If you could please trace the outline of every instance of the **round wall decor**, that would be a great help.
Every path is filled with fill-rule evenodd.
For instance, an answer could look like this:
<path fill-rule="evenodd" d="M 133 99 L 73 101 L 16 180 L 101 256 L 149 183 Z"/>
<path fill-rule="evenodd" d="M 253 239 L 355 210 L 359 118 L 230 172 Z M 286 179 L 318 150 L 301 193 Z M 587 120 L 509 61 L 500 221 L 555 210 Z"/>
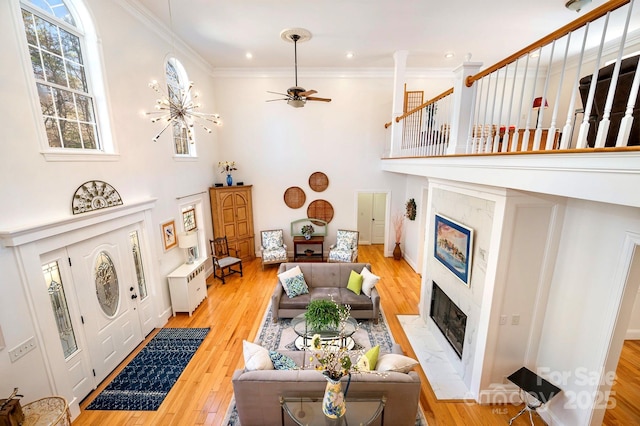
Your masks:
<path fill-rule="evenodd" d="M 320 219 L 326 221 L 327 223 L 331 222 L 334 215 L 334 210 L 332 206 L 328 201 L 324 200 L 315 200 L 308 205 L 307 212 L 307 217 L 311 219 L 311 218 Z M 314 223 L 313 220 L 311 222 L 319 226 L 324 225 L 319 223 Z"/>
<path fill-rule="evenodd" d="M 309 185 L 313 190 L 317 192 L 321 192 L 325 190 L 328 186 L 329 182 L 328 178 L 325 173 L 320 172 L 316 172 L 311 174 L 309 178 Z"/>
<path fill-rule="evenodd" d="M 299 187 L 292 186 L 287 189 L 284 194 L 284 201 L 287 206 L 293 209 L 299 208 L 303 206 L 306 200 L 306 196 L 304 190 Z"/>

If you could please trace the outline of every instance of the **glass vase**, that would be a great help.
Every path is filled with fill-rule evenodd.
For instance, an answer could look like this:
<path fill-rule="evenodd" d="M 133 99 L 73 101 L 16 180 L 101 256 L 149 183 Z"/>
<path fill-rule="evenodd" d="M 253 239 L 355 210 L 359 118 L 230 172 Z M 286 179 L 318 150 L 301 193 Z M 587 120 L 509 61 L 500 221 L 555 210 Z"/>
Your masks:
<path fill-rule="evenodd" d="M 226 177 L 226 181 L 228 186 L 232 186 L 233 182 L 232 176 L 229 172 Z"/>

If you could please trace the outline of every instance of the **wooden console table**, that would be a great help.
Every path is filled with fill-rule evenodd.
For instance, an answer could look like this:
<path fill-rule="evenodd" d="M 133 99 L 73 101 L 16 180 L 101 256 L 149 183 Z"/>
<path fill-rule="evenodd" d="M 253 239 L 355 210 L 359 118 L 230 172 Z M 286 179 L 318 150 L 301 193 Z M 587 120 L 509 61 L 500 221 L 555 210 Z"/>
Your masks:
<path fill-rule="evenodd" d="M 309 240 L 302 236 L 294 236 L 293 239 L 294 262 L 324 262 L 324 236 L 312 236 Z M 299 252 L 298 246 L 314 246 L 314 250 L 312 254 L 308 255 L 303 251 Z M 319 252 L 316 248 L 320 248 Z"/>

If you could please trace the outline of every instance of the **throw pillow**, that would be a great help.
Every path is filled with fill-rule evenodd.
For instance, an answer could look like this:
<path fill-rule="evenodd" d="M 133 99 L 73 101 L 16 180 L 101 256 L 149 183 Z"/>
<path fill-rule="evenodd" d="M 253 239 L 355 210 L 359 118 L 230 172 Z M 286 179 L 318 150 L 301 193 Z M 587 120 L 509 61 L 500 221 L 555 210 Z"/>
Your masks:
<path fill-rule="evenodd" d="M 360 295 L 362 287 L 363 279 L 362 275 L 361 275 L 356 272 L 352 270 L 350 274 L 349 280 L 348 282 L 347 289 L 351 290 L 353 292 L 358 295 Z"/>
<path fill-rule="evenodd" d="M 380 350 L 380 346 L 376 344 L 376 346 L 370 349 L 362 355 L 358 360 L 356 364 L 359 371 L 370 371 L 375 370 Z"/>
<path fill-rule="evenodd" d="M 376 370 L 381 372 L 388 371 L 404 373 L 407 373 L 412 370 L 415 366 L 419 364 L 418 361 L 406 356 L 398 354 L 385 354 L 379 358 L 377 363 Z"/>
<path fill-rule="evenodd" d="M 275 370 L 293 370 L 298 368 L 294 360 L 288 356 L 275 351 L 269 351 L 269 355 Z"/>
<path fill-rule="evenodd" d="M 250 371 L 259 370 L 270 370 L 275 369 L 269 355 L 269 351 L 265 348 L 259 345 L 243 340 L 243 353 L 246 370 Z"/>
<path fill-rule="evenodd" d="M 361 272 L 361 273 L 363 278 L 362 287 L 362 292 L 369 297 L 371 297 L 371 292 L 381 278 L 371 273 L 365 266 Z"/>
<path fill-rule="evenodd" d="M 292 298 L 299 295 L 309 293 L 308 287 L 305 280 L 303 274 L 298 275 L 290 278 L 285 279 L 284 287 L 285 291 L 289 298 Z"/>
<path fill-rule="evenodd" d="M 285 281 L 285 279 L 288 278 L 298 275 L 302 274 L 302 271 L 301 271 L 299 266 L 295 266 L 295 267 L 288 270 L 277 275 L 284 287 Z"/>

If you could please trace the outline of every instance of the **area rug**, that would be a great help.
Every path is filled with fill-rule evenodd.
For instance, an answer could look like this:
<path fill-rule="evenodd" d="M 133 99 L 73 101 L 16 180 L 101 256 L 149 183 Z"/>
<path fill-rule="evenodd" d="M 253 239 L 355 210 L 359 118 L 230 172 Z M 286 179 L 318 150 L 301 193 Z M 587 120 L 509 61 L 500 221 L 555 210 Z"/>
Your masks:
<path fill-rule="evenodd" d="M 262 322 L 261 328 L 256 339 L 258 343 L 270 350 L 284 349 L 289 350 L 296 350 L 294 343 L 297 336 L 290 324 L 292 319 L 279 319 L 275 324 L 272 320 L 272 315 L 271 306 L 269 306 Z M 355 342 L 354 350 L 363 349 L 367 349 L 380 344 L 381 351 L 390 351 L 395 342 L 388 328 L 384 314 L 381 309 L 378 324 L 375 324 L 371 321 L 359 321 L 359 327 L 352 337 Z M 229 426 L 241 426 L 237 413 L 234 398 L 232 398 L 224 420 L 222 424 Z M 415 426 L 427 426 L 427 423 L 422 414 L 422 410 L 420 409 L 417 416 Z"/>
<path fill-rule="evenodd" d="M 185 368 L 208 333 L 210 328 L 164 328 L 150 341 L 96 398 L 87 408 L 87 410 L 116 410 L 139 411 L 154 411 L 158 409 L 162 402 Z"/>

